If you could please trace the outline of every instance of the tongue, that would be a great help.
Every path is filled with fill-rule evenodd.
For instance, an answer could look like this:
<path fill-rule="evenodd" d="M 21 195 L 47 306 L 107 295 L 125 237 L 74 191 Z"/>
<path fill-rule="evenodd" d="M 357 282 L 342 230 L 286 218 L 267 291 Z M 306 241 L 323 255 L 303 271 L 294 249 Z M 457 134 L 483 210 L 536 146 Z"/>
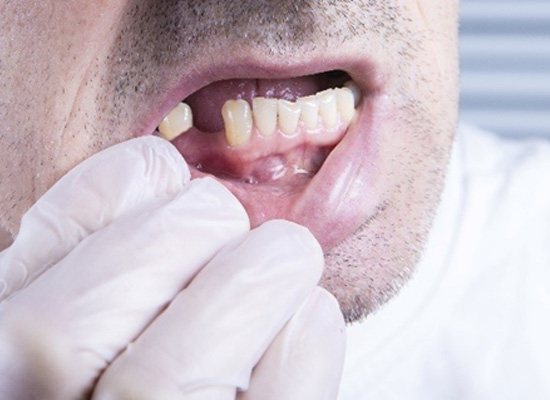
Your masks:
<path fill-rule="evenodd" d="M 334 77 L 329 74 L 318 74 L 287 79 L 233 79 L 214 82 L 189 96 L 185 101 L 191 107 L 193 114 L 194 126 L 204 132 L 218 132 L 224 129 L 223 120 L 221 114 L 221 108 L 226 101 L 232 99 L 243 99 L 252 104 L 253 97 L 261 97 L 276 98 L 294 101 L 299 97 L 307 96 L 328 88 L 341 85 L 341 78 Z"/>

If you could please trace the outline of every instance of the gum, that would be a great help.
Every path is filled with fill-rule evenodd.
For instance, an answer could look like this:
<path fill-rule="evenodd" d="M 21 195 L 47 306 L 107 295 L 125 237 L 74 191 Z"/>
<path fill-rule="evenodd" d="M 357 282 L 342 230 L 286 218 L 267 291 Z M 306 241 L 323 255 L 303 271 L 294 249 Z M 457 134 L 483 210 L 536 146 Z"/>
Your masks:
<path fill-rule="evenodd" d="M 321 125 L 315 130 L 309 130 L 300 122 L 294 136 L 288 137 L 279 130 L 269 137 L 263 137 L 254 126 L 249 142 L 240 146 L 235 147 L 228 145 L 223 131 L 215 133 L 204 133 L 196 128 L 192 128 L 172 141 L 183 155 L 188 164 L 202 172 L 213 174 L 219 177 L 235 179 L 252 184 L 286 180 L 290 181 L 305 176 L 311 176 L 317 172 L 329 152 L 343 137 L 349 125 L 340 120 L 333 129 L 326 129 Z"/>

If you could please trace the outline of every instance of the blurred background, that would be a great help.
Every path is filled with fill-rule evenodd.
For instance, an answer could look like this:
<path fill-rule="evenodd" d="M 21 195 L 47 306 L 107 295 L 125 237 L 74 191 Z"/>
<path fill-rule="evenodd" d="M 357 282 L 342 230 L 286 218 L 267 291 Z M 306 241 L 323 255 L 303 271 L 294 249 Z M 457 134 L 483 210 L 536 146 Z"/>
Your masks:
<path fill-rule="evenodd" d="M 462 120 L 503 135 L 515 137 L 524 136 L 536 136 L 550 138 L 550 0 L 461 0 L 461 116 Z"/>

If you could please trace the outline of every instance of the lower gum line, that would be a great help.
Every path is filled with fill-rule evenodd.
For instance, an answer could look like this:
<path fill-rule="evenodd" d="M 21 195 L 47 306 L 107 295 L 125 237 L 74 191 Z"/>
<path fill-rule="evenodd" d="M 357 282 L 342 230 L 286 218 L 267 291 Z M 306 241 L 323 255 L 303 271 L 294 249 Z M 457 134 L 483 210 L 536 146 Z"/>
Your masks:
<path fill-rule="evenodd" d="M 293 157 L 289 161 L 287 155 L 273 155 L 251 162 L 246 165 L 232 166 L 228 163 L 225 169 L 219 165 L 216 167 L 212 167 L 207 163 L 195 163 L 194 167 L 201 172 L 213 175 L 222 179 L 236 181 L 253 185 L 274 183 L 281 184 L 292 184 L 296 185 L 301 182 L 311 179 L 319 170 L 327 157 L 329 151 L 325 149 L 318 149 L 315 151 L 310 150 L 307 155 L 301 159 Z"/>

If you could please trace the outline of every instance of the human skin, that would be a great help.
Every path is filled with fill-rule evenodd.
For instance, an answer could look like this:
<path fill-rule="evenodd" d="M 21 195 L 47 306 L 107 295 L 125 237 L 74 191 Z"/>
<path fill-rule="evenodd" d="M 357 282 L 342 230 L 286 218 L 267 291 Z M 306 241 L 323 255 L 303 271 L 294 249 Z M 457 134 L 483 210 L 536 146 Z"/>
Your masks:
<path fill-rule="evenodd" d="M 458 67 L 457 44 L 458 1 L 365 0 L 361 1 L 240 1 L 233 4 L 211 1 L 54 1 L 2 0 L 0 5 L 0 119 L 2 126 L 0 145 L 0 225 L 6 237 L 16 235 L 22 215 L 50 187 L 71 168 L 98 151 L 146 132 L 157 109 L 165 101 L 166 93 L 192 71 L 203 70 L 231 58 L 276 65 L 307 64 L 308 60 L 366 58 L 374 64 L 383 84 L 378 97 L 385 111 L 375 134 L 376 178 L 371 185 L 371 200 L 353 232 L 337 242 L 324 246 L 326 266 L 321 284 L 335 295 L 347 320 L 352 321 L 367 315 L 393 296 L 410 275 L 421 253 L 440 197 L 457 118 Z"/>

